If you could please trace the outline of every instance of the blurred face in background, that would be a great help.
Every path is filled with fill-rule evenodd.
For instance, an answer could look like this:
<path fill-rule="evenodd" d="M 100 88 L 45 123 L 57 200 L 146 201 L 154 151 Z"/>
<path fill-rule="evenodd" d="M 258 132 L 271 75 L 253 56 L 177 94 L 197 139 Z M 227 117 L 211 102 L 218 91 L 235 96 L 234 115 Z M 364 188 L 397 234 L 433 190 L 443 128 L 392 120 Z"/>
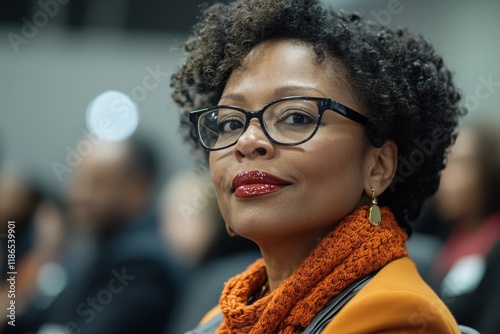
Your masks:
<path fill-rule="evenodd" d="M 35 194 L 28 184 L 16 176 L 5 172 L 6 173 L 0 173 L 0 218 L 1 224 L 0 233 L 7 233 L 7 221 L 15 221 L 19 225 L 27 223 L 34 209 L 36 202 Z"/>
<path fill-rule="evenodd" d="M 98 234 L 116 224 L 125 218 L 128 189 L 129 185 L 126 164 L 127 146 L 116 143 L 100 143 L 88 156 L 84 157 L 80 165 L 76 167 L 72 174 L 68 185 L 67 196 L 70 214 L 73 222 L 79 226 Z"/>
<path fill-rule="evenodd" d="M 208 176 L 203 177 L 193 172 L 188 172 L 183 174 L 178 175 L 168 187 L 162 203 L 161 231 L 167 246 L 181 262 L 189 266 L 199 264 L 210 248 L 215 240 L 220 229 L 221 220 L 219 215 L 213 187 L 211 180 Z"/>
<path fill-rule="evenodd" d="M 438 213 L 442 218 L 448 221 L 459 221 L 458 223 L 467 223 L 467 221 L 474 221 L 480 218 L 483 212 L 483 202 L 484 202 L 482 185 L 481 170 L 477 147 L 478 145 L 476 136 L 472 130 L 464 130 L 459 135 L 448 157 L 447 167 L 443 171 L 439 190 L 436 196 L 436 201 Z"/>

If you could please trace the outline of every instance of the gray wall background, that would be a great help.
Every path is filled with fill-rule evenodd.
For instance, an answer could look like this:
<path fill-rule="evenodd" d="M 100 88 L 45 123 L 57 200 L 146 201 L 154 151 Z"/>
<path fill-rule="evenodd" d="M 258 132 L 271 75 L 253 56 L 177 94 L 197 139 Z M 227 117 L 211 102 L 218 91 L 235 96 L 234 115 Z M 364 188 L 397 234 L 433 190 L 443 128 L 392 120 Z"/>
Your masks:
<path fill-rule="evenodd" d="M 188 32 L 146 32 L 107 28 L 95 29 L 68 30 L 62 25 L 57 15 L 65 15 L 62 4 L 60 12 L 46 23 L 15 52 L 8 38 L 10 32 L 23 37 L 22 24 L 0 24 L 0 151 L 4 164 L 36 174 L 47 187 L 58 190 L 62 187 L 51 166 L 54 161 L 64 163 L 68 146 L 74 149 L 85 128 L 85 111 L 89 102 L 96 96 L 106 90 L 114 89 L 130 94 L 136 86 L 141 86 L 148 67 L 169 73 L 167 78 L 158 83 L 158 87 L 148 92 L 146 98 L 138 103 L 141 113 L 139 131 L 148 135 L 156 144 L 165 168 L 162 178 L 163 183 L 174 173 L 193 165 L 189 149 L 179 138 L 177 111 L 170 98 L 169 77 L 183 56 L 179 49 Z M 474 1 L 470 0 L 444 1 L 421 0 L 381 1 L 327 1 L 337 7 L 353 10 L 389 25 L 403 25 L 421 33 L 434 43 L 456 75 L 456 79 L 466 98 L 465 102 L 473 109 L 468 117 L 468 121 L 483 120 L 500 124 L 500 1 Z M 488 88 L 484 85 L 484 81 L 492 81 Z M 33 13 L 42 10 L 35 5 Z"/>

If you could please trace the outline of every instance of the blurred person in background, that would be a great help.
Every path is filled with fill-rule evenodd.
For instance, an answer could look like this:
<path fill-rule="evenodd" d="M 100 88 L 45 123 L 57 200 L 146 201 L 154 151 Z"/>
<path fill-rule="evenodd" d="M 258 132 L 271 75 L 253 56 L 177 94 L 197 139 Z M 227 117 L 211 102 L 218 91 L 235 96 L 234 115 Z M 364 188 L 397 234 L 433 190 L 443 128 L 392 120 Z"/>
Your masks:
<path fill-rule="evenodd" d="M 435 261 L 436 257 L 450 233 L 451 228 L 450 224 L 445 223 L 436 213 L 434 197 L 423 205 L 421 216 L 415 222 L 411 238 L 407 239 L 406 246 L 410 256 L 414 261 L 421 276 L 426 282 L 431 283 L 431 269 Z"/>
<path fill-rule="evenodd" d="M 192 171 L 187 171 L 174 176 L 165 189 L 161 201 L 161 232 L 168 250 L 173 254 L 180 264 L 187 268 L 197 267 L 207 260 L 210 255 L 208 253 L 217 236 L 219 228 L 218 224 L 221 218 L 217 205 L 214 200 L 215 196 L 211 180 L 205 175 Z"/>
<path fill-rule="evenodd" d="M 1 278 L 3 282 L 7 271 L 7 239 L 8 221 L 15 221 L 16 253 L 17 261 L 20 261 L 28 252 L 32 244 L 33 234 L 33 217 L 40 202 L 42 197 L 41 191 L 37 185 L 23 176 L 10 170 L 5 169 L 0 171 L 0 233 L 2 246 L 0 250 L 2 257 L 0 258 L 1 268 Z"/>
<path fill-rule="evenodd" d="M 436 209 L 439 216 L 451 225 L 452 231 L 432 266 L 431 277 L 442 297 L 459 322 L 473 327 L 484 334 L 500 334 L 500 289 L 498 285 L 500 281 L 500 138 L 497 128 L 480 125 L 466 129 L 460 133 L 448 159 L 447 168 L 443 171 L 440 187 L 436 197 Z"/>
<path fill-rule="evenodd" d="M 181 292 L 174 308 L 174 315 L 168 325 L 164 334 L 183 333 L 196 326 L 206 310 L 217 304 L 225 282 L 230 278 L 243 270 L 260 256 L 259 248 L 252 242 L 240 237 L 229 237 L 216 201 L 215 192 L 210 176 L 206 172 L 193 170 L 177 174 L 166 187 L 161 201 L 162 221 L 162 234 L 167 248 L 187 271 L 183 281 Z"/>
<path fill-rule="evenodd" d="M 104 333 L 108 334 L 139 333 L 156 333 L 161 331 L 171 311 L 175 295 L 175 273 L 164 249 L 158 230 L 157 220 L 151 209 L 151 199 L 158 167 L 155 153 L 148 142 L 136 137 L 122 142 L 103 142 L 93 148 L 92 152 L 83 158 L 71 175 L 66 193 L 69 216 L 72 223 L 94 240 L 97 248 L 94 257 L 85 264 L 80 262 L 80 256 L 76 254 L 66 261 L 81 264 L 79 270 L 69 274 L 67 286 L 48 309 L 37 333 Z"/>
<path fill-rule="evenodd" d="M 48 264 L 57 261 L 60 256 L 60 251 L 65 241 L 64 234 L 65 229 L 60 206 L 55 197 L 49 195 L 33 180 L 19 173 L 4 169 L 0 174 L 0 208 L 1 234 L 0 246 L 2 285 L 0 289 L 0 308 L 6 310 L 10 305 L 11 300 L 15 302 L 15 314 L 17 318 L 24 314 L 29 305 L 38 293 L 39 287 L 38 273 Z M 15 291 L 10 292 L 10 285 L 6 278 L 7 272 L 15 272 Z M 14 318 L 2 317 L 0 321 L 0 326 L 8 327 L 0 332 L 4 332 L 11 327 L 6 324 Z M 10 253 L 15 256 L 10 268 L 7 260 Z M 8 237 L 9 232 L 14 238 Z"/>

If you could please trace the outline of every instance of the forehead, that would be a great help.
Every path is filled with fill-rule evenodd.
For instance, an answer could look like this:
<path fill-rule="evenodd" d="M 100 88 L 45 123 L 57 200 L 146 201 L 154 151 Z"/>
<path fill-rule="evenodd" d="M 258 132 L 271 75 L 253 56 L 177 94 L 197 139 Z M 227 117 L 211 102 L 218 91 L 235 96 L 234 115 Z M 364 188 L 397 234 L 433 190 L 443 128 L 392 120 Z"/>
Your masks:
<path fill-rule="evenodd" d="M 243 59 L 240 66 L 232 72 L 225 86 L 222 97 L 229 96 L 236 100 L 253 100 L 262 97 L 268 100 L 294 95 L 305 95 L 331 98 L 347 105 L 354 109 L 362 109 L 356 98 L 346 68 L 341 61 L 326 54 L 320 58 L 315 51 L 312 44 L 301 40 L 293 39 L 280 39 L 262 42 L 251 50 Z M 301 89 L 305 87 L 309 89 Z"/>

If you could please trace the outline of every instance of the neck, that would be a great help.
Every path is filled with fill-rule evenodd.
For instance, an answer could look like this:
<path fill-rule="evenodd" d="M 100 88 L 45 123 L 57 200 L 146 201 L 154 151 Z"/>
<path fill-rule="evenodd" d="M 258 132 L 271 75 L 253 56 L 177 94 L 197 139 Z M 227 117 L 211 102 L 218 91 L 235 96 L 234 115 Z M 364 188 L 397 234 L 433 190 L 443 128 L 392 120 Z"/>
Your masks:
<path fill-rule="evenodd" d="M 266 270 L 268 278 L 269 290 L 271 292 L 278 288 L 284 280 L 286 280 L 299 266 L 308 256 L 310 252 L 314 249 L 321 240 L 329 231 L 330 229 L 324 233 L 307 235 L 301 234 L 298 236 L 282 240 L 277 240 L 275 239 L 267 244 L 262 244 L 260 245 L 261 252 L 266 264 Z"/>

